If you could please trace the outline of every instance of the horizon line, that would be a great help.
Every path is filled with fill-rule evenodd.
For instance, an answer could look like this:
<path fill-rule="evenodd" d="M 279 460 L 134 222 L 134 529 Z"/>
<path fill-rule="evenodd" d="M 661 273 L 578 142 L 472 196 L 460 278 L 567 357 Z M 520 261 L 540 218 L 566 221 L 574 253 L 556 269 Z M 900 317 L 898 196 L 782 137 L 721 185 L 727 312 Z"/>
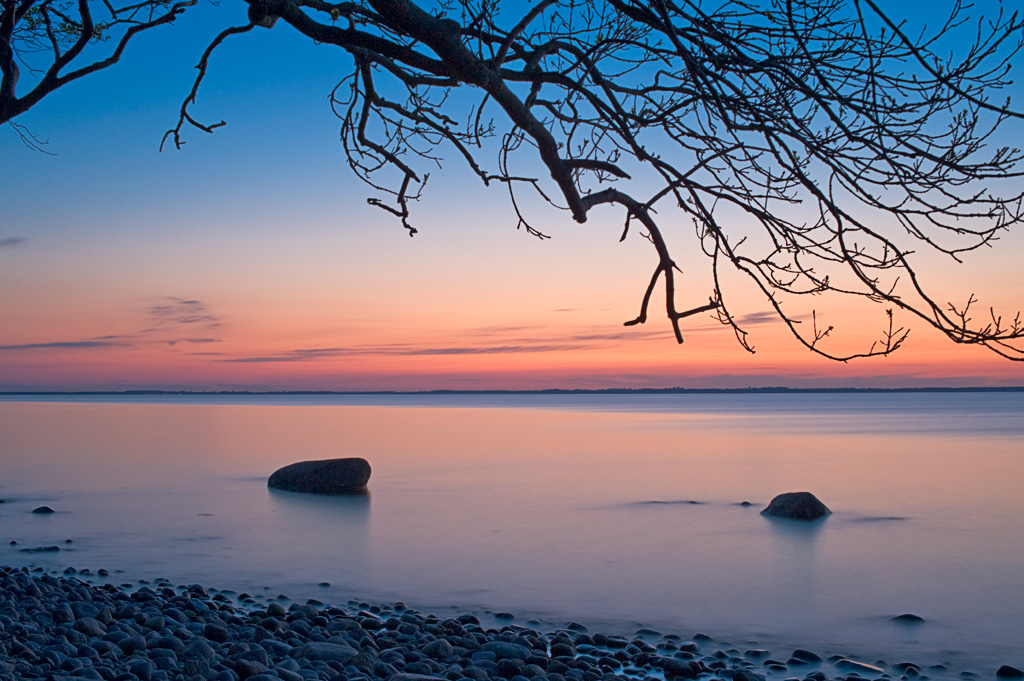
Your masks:
<path fill-rule="evenodd" d="M 188 396 L 231 395 L 279 396 L 286 395 L 475 395 L 520 394 L 532 395 L 547 394 L 679 394 L 754 393 L 771 394 L 794 393 L 889 393 L 1024 392 L 1023 386 L 968 386 L 892 387 L 794 387 L 778 386 L 735 388 L 691 388 L 679 387 L 657 388 L 627 388 L 621 387 L 595 388 L 498 389 L 369 390 L 182 390 L 160 389 L 98 390 L 44 390 L 0 391 L 0 396 L 147 396 L 176 395 Z"/>

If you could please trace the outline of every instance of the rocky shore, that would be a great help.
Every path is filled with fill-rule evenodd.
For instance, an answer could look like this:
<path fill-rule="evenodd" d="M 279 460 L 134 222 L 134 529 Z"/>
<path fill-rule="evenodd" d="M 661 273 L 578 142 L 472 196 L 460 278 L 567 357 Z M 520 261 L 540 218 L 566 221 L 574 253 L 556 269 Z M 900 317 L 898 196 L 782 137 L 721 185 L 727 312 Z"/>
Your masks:
<path fill-rule="evenodd" d="M 825 660 L 808 650 L 775 651 L 734 648 L 698 634 L 690 641 L 642 628 L 632 638 L 594 633 L 573 622 L 564 628 L 545 632 L 511 622 L 486 628 L 472 613 L 449 618 L 419 613 L 400 603 L 384 606 L 353 602 L 342 608 L 311 600 L 303 604 L 261 603 L 246 594 L 212 593 L 200 585 L 174 585 L 162 580 L 142 586 L 91 585 L 78 578 L 0 566 L 0 681 L 70 681 L 80 679 L 103 681 L 169 681 L 186 678 L 216 681 L 537 681 L 620 681 L 639 679 L 721 679 L 731 681 L 764 681 L 769 678 L 814 681 L 885 679 L 920 681 L 933 677 L 954 676 L 958 672 L 938 667 L 924 668 L 909 662 L 867 663 L 834 656 Z M 1004 678 L 1024 677 L 1019 670 L 1004 665 L 995 675 Z"/>

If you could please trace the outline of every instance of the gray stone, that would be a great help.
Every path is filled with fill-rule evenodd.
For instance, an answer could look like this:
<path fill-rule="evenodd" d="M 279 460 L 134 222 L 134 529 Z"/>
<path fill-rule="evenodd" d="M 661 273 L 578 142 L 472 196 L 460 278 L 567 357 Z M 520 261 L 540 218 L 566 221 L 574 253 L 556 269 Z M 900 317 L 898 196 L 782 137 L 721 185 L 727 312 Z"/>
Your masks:
<path fill-rule="evenodd" d="M 919 624 L 925 622 L 924 618 L 911 613 L 905 613 L 891 618 L 891 621 L 899 623 L 914 624 Z"/>
<path fill-rule="evenodd" d="M 270 671 L 266 665 L 254 660 L 242 659 L 235 660 L 234 670 L 242 681 L 251 677 L 255 677 L 262 674 L 265 674 Z"/>
<path fill-rule="evenodd" d="M 208 662 L 213 662 L 217 659 L 217 655 L 211 646 L 203 639 L 198 637 L 193 639 L 183 648 L 182 655 L 187 658 L 207 661 Z"/>
<path fill-rule="evenodd" d="M 337 643 L 327 642 L 311 642 L 295 647 L 291 652 L 291 657 L 313 661 L 336 661 L 346 664 L 357 655 L 358 651 L 349 646 Z"/>
<path fill-rule="evenodd" d="M 335 459 L 299 462 L 280 468 L 269 477 L 267 485 L 271 488 L 294 492 L 337 495 L 346 494 L 366 494 L 366 486 L 371 474 L 371 468 L 367 461 L 361 458 L 340 458 Z"/>
<path fill-rule="evenodd" d="M 429 657 L 440 661 L 444 660 L 453 653 L 453 647 L 446 639 L 438 639 L 429 643 L 422 648 L 422 652 Z"/>
<path fill-rule="evenodd" d="M 102 624 L 95 619 L 88 617 L 81 617 L 74 622 L 74 630 L 91 637 L 102 637 L 106 632 Z"/>
<path fill-rule="evenodd" d="M 658 663 L 664 671 L 665 679 L 674 679 L 678 678 L 693 679 L 697 677 L 702 671 L 700 663 L 693 660 L 685 660 L 674 658 L 661 658 Z"/>
<path fill-rule="evenodd" d="M 221 643 L 228 641 L 230 637 L 228 630 L 224 627 L 213 623 L 209 623 L 204 626 L 203 635 L 212 642 Z"/>
<path fill-rule="evenodd" d="M 733 677 L 733 681 L 766 681 L 766 677 L 760 674 L 755 673 L 748 670 L 737 670 Z"/>
<path fill-rule="evenodd" d="M 482 651 L 494 653 L 497 660 L 506 659 L 518 659 L 524 661 L 530 657 L 532 651 L 527 647 L 517 644 L 498 641 L 491 641 L 482 646 Z"/>
<path fill-rule="evenodd" d="M 120 640 L 117 644 L 125 655 L 130 655 L 135 652 L 148 649 L 146 639 L 138 635 L 136 635 Z"/>
<path fill-rule="evenodd" d="M 258 646 L 233 656 L 235 660 L 245 660 L 254 661 L 259 663 L 266 667 L 270 667 L 270 662 L 268 653 L 266 649 Z"/>
<path fill-rule="evenodd" d="M 804 521 L 813 521 L 831 514 L 830 510 L 810 492 L 793 492 L 781 494 L 775 497 L 766 508 L 761 511 L 761 515 Z"/>
<path fill-rule="evenodd" d="M 844 658 L 833 663 L 836 667 L 844 671 L 872 674 L 881 674 L 885 670 L 873 665 Z"/>
<path fill-rule="evenodd" d="M 66 606 L 59 606 L 52 609 L 50 613 L 52 620 L 55 624 L 62 624 L 72 622 L 75 620 L 73 612 Z"/>
<path fill-rule="evenodd" d="M 1020 679 L 1024 678 L 1024 670 L 1019 669 L 1008 665 L 1003 665 L 996 671 L 996 676 L 1000 678 L 1011 679 Z"/>
<path fill-rule="evenodd" d="M 145 658 L 134 658 L 127 663 L 128 670 L 142 681 L 149 681 L 155 671 L 153 663 Z"/>
<path fill-rule="evenodd" d="M 812 663 L 821 662 L 822 658 L 815 653 L 804 649 L 797 649 L 792 652 L 791 658 L 806 663 Z"/>
<path fill-rule="evenodd" d="M 36 508 L 32 510 L 32 513 L 39 514 L 51 514 L 55 512 L 52 508 L 44 505 Z"/>

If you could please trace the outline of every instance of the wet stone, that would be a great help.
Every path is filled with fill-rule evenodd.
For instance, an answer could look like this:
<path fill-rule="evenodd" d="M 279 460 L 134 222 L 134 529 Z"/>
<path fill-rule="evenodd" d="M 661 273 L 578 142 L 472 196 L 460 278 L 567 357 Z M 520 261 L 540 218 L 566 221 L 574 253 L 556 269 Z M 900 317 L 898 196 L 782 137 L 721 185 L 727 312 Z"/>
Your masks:
<path fill-rule="evenodd" d="M 885 671 L 877 666 L 844 658 L 833 663 L 837 668 L 847 672 L 856 672 L 860 674 L 880 674 Z"/>
<path fill-rule="evenodd" d="M 732 677 L 733 681 L 766 681 L 765 676 L 746 670 L 739 670 Z"/>

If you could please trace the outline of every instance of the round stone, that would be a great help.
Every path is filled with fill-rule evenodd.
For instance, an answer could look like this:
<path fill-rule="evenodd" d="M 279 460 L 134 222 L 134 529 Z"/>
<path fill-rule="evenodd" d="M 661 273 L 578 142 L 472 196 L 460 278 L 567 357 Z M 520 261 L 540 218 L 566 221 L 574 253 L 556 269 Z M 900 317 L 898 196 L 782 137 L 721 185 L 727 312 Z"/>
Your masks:
<path fill-rule="evenodd" d="M 279 469 L 268 478 L 268 487 L 281 490 L 305 493 L 338 495 L 349 494 L 365 494 L 367 484 L 371 474 L 370 464 L 363 458 L 340 458 L 334 459 L 298 462 Z"/>
<path fill-rule="evenodd" d="M 807 522 L 819 519 L 830 514 L 830 510 L 810 492 L 792 492 L 781 494 L 775 497 L 766 508 L 761 511 L 761 515 L 797 520 Z"/>

